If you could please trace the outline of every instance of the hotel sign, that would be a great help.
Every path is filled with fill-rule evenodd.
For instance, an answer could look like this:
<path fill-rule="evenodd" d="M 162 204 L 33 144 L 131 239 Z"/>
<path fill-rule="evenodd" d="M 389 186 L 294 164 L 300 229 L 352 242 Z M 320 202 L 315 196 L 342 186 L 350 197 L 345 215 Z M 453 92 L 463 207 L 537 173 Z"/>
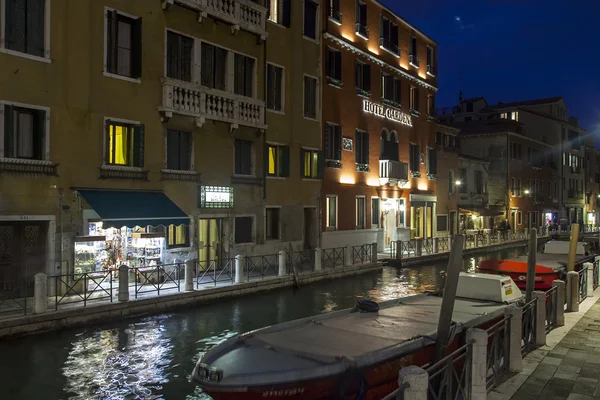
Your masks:
<path fill-rule="evenodd" d="M 233 187 L 211 186 L 200 186 L 199 191 L 199 208 L 233 208 L 234 202 Z"/>
<path fill-rule="evenodd" d="M 363 100 L 363 112 L 375 115 L 404 125 L 412 127 L 411 116 L 400 111 L 395 109 L 378 104 L 372 102 L 368 100 Z"/>

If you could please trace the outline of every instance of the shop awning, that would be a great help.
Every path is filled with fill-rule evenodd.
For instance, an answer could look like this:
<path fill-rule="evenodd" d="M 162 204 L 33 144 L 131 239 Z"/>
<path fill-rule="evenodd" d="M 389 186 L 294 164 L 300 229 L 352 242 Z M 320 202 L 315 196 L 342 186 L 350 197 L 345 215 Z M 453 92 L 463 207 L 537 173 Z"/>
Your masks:
<path fill-rule="evenodd" d="M 189 216 L 162 192 L 157 191 L 111 190 L 77 189 L 78 192 L 96 212 L 102 220 L 104 228 L 110 227 L 119 228 L 125 226 L 132 228 L 136 226 L 163 226 L 189 224 Z"/>

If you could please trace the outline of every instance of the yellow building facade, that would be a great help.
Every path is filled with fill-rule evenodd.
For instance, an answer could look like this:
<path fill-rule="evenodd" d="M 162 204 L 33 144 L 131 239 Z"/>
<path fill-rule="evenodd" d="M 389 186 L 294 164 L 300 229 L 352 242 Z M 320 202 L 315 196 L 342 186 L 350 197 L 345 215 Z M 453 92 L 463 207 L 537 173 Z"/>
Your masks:
<path fill-rule="evenodd" d="M 124 263 L 134 266 L 165 264 L 193 259 L 230 260 L 236 255 L 272 254 L 290 247 L 315 246 L 318 227 L 320 120 L 318 109 L 319 39 L 304 40 L 301 14 L 306 10 L 297 2 L 290 9 L 290 28 L 269 19 L 271 5 L 245 0 L 219 3 L 193 0 L 135 1 L 102 0 L 38 0 L 25 9 L 15 0 L 2 0 L 0 17 L 0 292 L 12 290 L 39 271 L 52 275 L 95 272 Z M 20 29 L 32 23 L 40 29 L 34 32 Z M 297 55 L 289 51 L 292 45 L 302 49 Z M 317 110 L 306 117 L 305 108 Z M 309 174 L 304 176 L 306 158 Z"/>

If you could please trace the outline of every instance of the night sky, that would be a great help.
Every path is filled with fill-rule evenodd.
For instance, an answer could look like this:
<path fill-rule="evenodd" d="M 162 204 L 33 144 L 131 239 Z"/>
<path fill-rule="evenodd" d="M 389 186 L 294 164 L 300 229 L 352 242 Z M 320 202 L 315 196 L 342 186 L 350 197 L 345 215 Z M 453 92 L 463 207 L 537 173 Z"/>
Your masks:
<path fill-rule="evenodd" d="M 457 104 L 459 87 L 465 98 L 483 96 L 490 103 L 515 101 L 558 96 L 563 96 L 569 111 L 569 115 L 578 117 L 582 128 L 600 135 L 600 19 L 600 0 L 468 0 L 382 0 L 406 20 L 438 43 L 438 64 L 439 90 L 436 102 L 438 108 Z"/>

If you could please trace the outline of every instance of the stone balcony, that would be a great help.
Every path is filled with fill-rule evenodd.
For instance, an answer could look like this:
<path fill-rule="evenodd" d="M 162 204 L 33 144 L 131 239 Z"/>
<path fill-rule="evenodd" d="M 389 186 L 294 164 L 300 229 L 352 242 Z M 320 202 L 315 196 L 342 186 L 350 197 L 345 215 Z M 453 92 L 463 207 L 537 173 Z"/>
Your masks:
<path fill-rule="evenodd" d="M 379 160 L 379 181 L 380 185 L 384 185 L 388 184 L 391 185 L 402 184 L 408 182 L 408 164 L 403 162 L 391 160 Z"/>
<path fill-rule="evenodd" d="M 207 88 L 199 85 L 166 78 L 162 78 L 163 95 L 162 104 L 159 108 L 164 120 L 170 119 L 173 114 L 185 115 L 195 118 L 197 127 L 201 127 L 207 119 L 224 122 L 230 124 L 230 130 L 233 131 L 241 125 L 261 129 L 266 129 L 265 120 L 265 102 L 261 100 L 237 95 L 233 93 Z"/>
<path fill-rule="evenodd" d="M 266 28 L 267 14 L 267 9 L 261 5 L 249 0 L 162 0 L 162 5 L 163 9 L 168 10 L 174 3 L 198 13 L 198 22 L 202 22 L 205 18 L 210 17 L 221 20 L 231 25 L 231 32 L 234 34 L 241 29 L 250 32 L 259 36 L 261 40 L 266 40 L 268 33 Z"/>

